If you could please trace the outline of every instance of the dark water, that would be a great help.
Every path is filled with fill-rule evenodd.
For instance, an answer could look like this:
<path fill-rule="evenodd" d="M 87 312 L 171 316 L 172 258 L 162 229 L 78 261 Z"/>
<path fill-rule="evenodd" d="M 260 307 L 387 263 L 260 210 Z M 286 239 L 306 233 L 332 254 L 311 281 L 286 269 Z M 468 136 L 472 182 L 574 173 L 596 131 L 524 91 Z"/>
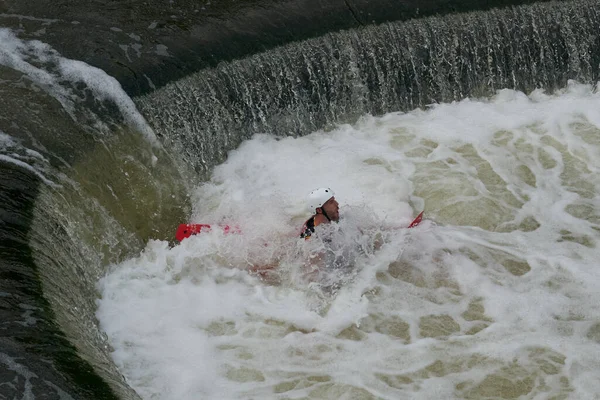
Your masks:
<path fill-rule="evenodd" d="M 88 399 L 137 398 L 110 359 L 110 348 L 95 319 L 96 281 L 105 274 L 109 265 L 136 254 L 149 239 L 171 239 L 175 226 L 189 215 L 188 191 L 243 140 L 260 131 L 278 135 L 299 135 L 351 121 L 366 113 L 379 114 L 456 100 L 469 96 L 485 96 L 503 87 L 527 91 L 537 88 L 553 89 L 564 86 L 569 78 L 588 83 L 598 81 L 600 58 L 598 2 L 537 3 L 531 6 L 362 27 L 291 44 L 198 72 L 133 101 L 157 136 L 141 123 L 124 93 L 111 88 L 114 82 L 84 65 L 71 62 L 63 65 L 61 56 L 46 46 L 18 39 L 18 28 L 14 40 L 4 36 L 0 56 L 0 255 L 0 395 L 4 398 L 74 398 Z"/>

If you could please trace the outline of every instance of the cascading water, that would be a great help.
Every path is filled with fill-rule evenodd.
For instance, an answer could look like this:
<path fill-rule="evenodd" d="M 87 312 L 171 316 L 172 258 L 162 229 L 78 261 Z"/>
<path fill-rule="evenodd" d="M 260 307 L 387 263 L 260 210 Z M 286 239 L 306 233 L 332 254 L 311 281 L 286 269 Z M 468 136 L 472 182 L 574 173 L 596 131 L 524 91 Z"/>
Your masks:
<path fill-rule="evenodd" d="M 137 105 L 162 139 L 177 148 L 182 157 L 199 171 L 206 172 L 215 160 L 224 160 L 227 151 L 255 133 L 270 133 L 278 135 L 302 135 L 343 122 L 352 121 L 365 114 L 380 115 L 388 111 L 408 110 L 441 102 L 449 102 L 469 96 L 489 96 L 499 89 L 512 88 L 528 92 L 536 88 L 557 89 L 565 86 L 569 78 L 591 83 L 599 76 L 600 46 L 595 30 L 598 23 L 596 2 L 537 4 L 510 9 L 385 24 L 336 33 L 290 45 L 192 75 L 136 100 Z"/>
<path fill-rule="evenodd" d="M 0 133 L 5 205 L 4 224 L 6 239 L 4 253 L 10 255 L 2 285 L 2 292 L 7 300 L 17 302 L 31 317 L 24 321 L 19 311 L 6 313 L 6 324 L 13 335 L 1 356 L 8 369 L 7 380 L 16 383 L 7 389 L 7 394 L 25 393 L 30 396 L 48 396 L 108 399 L 116 397 L 137 398 L 135 394 L 124 382 L 109 357 L 108 347 L 95 318 L 96 281 L 105 273 L 107 265 L 132 255 L 151 237 L 164 236 L 176 225 L 163 218 L 169 214 L 178 219 L 184 215 L 185 201 L 183 181 L 131 100 L 122 91 L 117 82 L 101 71 L 78 61 L 64 59 L 49 46 L 37 41 L 23 42 L 7 29 L 1 29 L 0 62 L 9 73 L 3 83 L 3 113 L 9 121 L 17 121 L 3 127 L 6 131 Z M 23 356 L 32 352 L 39 355 L 39 360 Z M 20 238 L 19 247 L 11 247 L 15 238 Z M 27 326 L 16 334 L 15 326 Z"/>
<path fill-rule="evenodd" d="M 151 241 L 140 256 L 120 264 L 100 282 L 99 318 L 114 347 L 114 360 L 143 398 L 180 399 L 206 398 L 413 399 L 450 398 L 594 398 L 600 389 L 595 378 L 599 364 L 595 355 L 600 317 L 596 255 L 600 240 L 600 120 L 598 87 L 574 83 L 552 96 L 536 91 L 529 96 L 507 89 L 486 100 L 467 100 L 403 114 L 394 113 L 298 138 L 279 138 L 259 134 L 230 153 L 227 161 L 214 169 L 210 181 L 199 187 L 193 199 L 195 221 L 238 223 L 242 235 L 226 235 L 217 231 L 194 237 L 171 249 L 162 241 Z M 305 213 L 302 200 L 308 187 L 331 185 L 341 206 L 341 222 L 321 228 L 308 242 L 297 238 Z M 411 230 L 403 229 L 423 206 L 430 220 Z M 327 261 L 314 279 L 311 257 L 318 258 L 324 249 Z M 278 269 L 257 275 L 251 271 L 275 261 Z"/>
<path fill-rule="evenodd" d="M 0 49 L 1 98 L 0 151 L 4 211 L 0 300 L 5 319 L 0 360 L 8 377 L 0 392 L 14 397 L 89 398 L 362 398 L 592 398 L 599 389 L 593 378 L 598 365 L 591 355 L 598 342 L 597 275 L 593 269 L 599 229 L 598 135 L 600 124 L 596 88 L 567 80 L 596 84 L 599 64 L 597 3 L 579 0 L 371 26 L 296 43 L 206 70 L 132 101 L 111 77 L 81 62 L 65 59 L 41 42 L 21 40 L 4 29 Z M 307 284 L 302 261 L 320 249 L 319 241 L 299 242 L 296 234 L 305 217 L 300 200 L 308 190 L 323 184 L 335 186 L 345 219 L 330 233 L 343 244 L 334 251 L 337 264 L 353 265 L 351 272 L 332 271 L 327 284 Z M 175 225 L 188 218 L 196 221 L 237 223 L 244 234 L 225 236 L 216 231 L 169 248 Z M 423 205 L 432 221 L 413 231 L 400 230 Z M 249 266 L 276 262 L 280 268 L 264 276 L 266 283 L 246 271 Z M 537 91 L 528 96 L 506 88 L 529 92 L 536 88 L 561 91 L 553 96 Z"/>

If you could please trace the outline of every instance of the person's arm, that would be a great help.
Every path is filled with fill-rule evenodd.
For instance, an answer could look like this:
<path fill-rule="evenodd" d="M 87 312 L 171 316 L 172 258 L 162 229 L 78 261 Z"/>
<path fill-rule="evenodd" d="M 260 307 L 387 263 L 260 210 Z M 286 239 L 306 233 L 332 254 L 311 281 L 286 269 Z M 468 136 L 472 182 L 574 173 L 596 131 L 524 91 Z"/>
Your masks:
<path fill-rule="evenodd" d="M 279 259 L 271 263 L 258 265 L 251 265 L 248 270 L 252 274 L 257 276 L 260 280 L 270 284 L 276 284 L 280 282 L 280 278 L 276 270 L 279 265 Z"/>
<path fill-rule="evenodd" d="M 303 270 L 302 277 L 308 282 L 315 282 L 319 281 L 320 274 L 326 268 L 325 261 L 325 251 L 320 251 L 320 252 L 312 254 L 306 259 L 303 265 Z"/>

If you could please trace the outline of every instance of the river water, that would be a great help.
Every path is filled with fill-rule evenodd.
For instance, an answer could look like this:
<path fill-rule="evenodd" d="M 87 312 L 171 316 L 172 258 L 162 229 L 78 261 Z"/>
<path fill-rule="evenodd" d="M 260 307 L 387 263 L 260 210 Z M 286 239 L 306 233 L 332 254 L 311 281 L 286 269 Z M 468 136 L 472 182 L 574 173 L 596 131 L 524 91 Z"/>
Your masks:
<path fill-rule="evenodd" d="M 199 70 L 194 49 L 155 43 L 155 22 L 107 27 L 19 14 L 0 14 L 0 130 L 0 397 L 65 399 L 330 398 L 462 398 L 595 399 L 599 394 L 596 352 L 600 339 L 597 259 L 600 217 L 599 180 L 600 123 L 598 13 L 596 0 L 543 3 L 364 26 L 291 43 Z M 342 209 L 339 223 L 321 226 L 309 241 L 297 237 L 308 215 L 303 203 L 308 191 L 321 186 L 331 186 Z M 145 67 L 114 77 L 88 63 L 122 71 L 119 60 L 107 58 L 103 44 L 108 43 Z M 173 239 L 178 224 L 189 221 L 214 224 L 216 229 L 177 244 Z M 79 24 L 94 32 L 73 47 L 64 44 Z M 136 97 L 125 91 L 140 77 L 152 91 Z M 427 219 L 413 230 L 405 228 L 422 209 Z M 162 77 L 158 89 L 143 68 L 148 67 Z M 92 41 L 104 28 L 111 33 L 98 43 Z M 166 70 L 154 69 L 157 56 Z M 234 227 L 227 235 L 218 226 Z"/>
<path fill-rule="evenodd" d="M 172 247 L 165 241 L 151 240 L 139 256 L 113 265 L 99 283 L 98 317 L 109 338 L 115 362 L 131 386 L 145 399 L 247 398 L 385 398 L 564 398 L 593 399 L 600 391 L 597 374 L 600 363 L 595 355 L 600 339 L 600 273 L 597 268 L 600 222 L 600 97 L 596 86 L 573 83 L 551 96 L 539 90 L 528 95 L 512 90 L 501 90 L 491 97 L 436 105 L 405 113 L 392 113 L 379 117 L 363 116 L 358 122 L 298 138 L 257 135 L 229 153 L 227 161 L 214 169 L 210 179 L 192 191 L 192 222 L 236 225 L 242 234 L 224 234 L 219 229 L 189 238 Z M 307 216 L 303 199 L 312 188 L 330 185 L 340 205 L 341 222 L 322 229 L 308 242 L 296 237 Z M 331 244 L 322 238 L 333 235 L 341 265 L 316 279 L 307 278 L 307 259 Z M 426 220 L 414 229 L 404 229 L 414 216 L 424 208 Z M 277 268 L 261 275 L 251 272 L 253 266 L 275 264 Z M 326 278 L 338 282 L 334 289 L 321 281 Z"/>

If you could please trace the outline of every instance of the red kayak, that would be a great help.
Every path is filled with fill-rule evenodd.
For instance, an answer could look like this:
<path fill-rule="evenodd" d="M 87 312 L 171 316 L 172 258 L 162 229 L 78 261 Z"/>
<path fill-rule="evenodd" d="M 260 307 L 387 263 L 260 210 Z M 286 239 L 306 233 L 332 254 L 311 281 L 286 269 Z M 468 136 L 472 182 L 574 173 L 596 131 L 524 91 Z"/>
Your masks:
<path fill-rule="evenodd" d="M 177 240 L 181 242 L 184 239 L 196 234 L 203 232 L 209 232 L 213 227 L 209 224 L 180 224 L 178 228 L 175 236 Z M 225 234 L 230 233 L 240 233 L 240 230 L 237 228 L 233 228 L 228 225 L 222 225 L 224 226 L 219 226 Z"/>
<path fill-rule="evenodd" d="M 178 228 L 175 236 L 177 240 L 181 242 L 184 239 L 196 234 L 203 232 L 207 232 L 212 229 L 212 225 L 208 224 L 180 224 Z M 240 228 L 233 228 L 228 225 L 218 225 L 219 228 L 222 229 L 224 234 L 233 233 L 241 233 Z M 417 226 L 422 220 L 424 211 L 422 211 L 411 223 L 407 228 L 412 228 Z"/>

